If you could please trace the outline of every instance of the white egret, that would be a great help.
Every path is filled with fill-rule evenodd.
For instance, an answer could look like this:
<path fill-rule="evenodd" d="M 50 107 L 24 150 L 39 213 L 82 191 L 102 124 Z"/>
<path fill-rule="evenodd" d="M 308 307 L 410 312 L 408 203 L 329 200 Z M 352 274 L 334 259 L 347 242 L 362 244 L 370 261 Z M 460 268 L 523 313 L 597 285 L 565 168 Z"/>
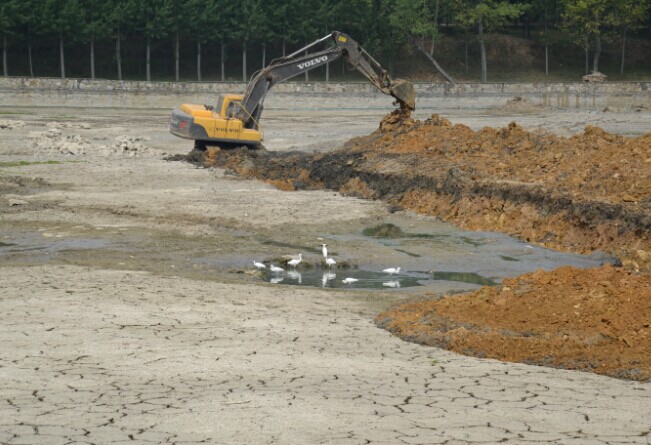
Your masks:
<path fill-rule="evenodd" d="M 255 267 L 259 270 L 261 270 L 266 269 L 266 265 L 260 262 L 258 262 L 254 260 L 253 263 L 254 267 Z"/>
<path fill-rule="evenodd" d="M 383 272 L 388 274 L 391 275 L 399 273 L 401 268 L 399 267 L 395 268 L 391 268 L 383 269 Z"/>
<path fill-rule="evenodd" d="M 325 261 L 329 268 L 332 266 L 337 264 L 335 260 L 333 258 L 328 257 Z"/>
<path fill-rule="evenodd" d="M 400 288 L 400 282 L 397 280 L 390 280 L 392 281 L 384 282 L 381 284 L 386 287 L 396 288 Z"/>
<path fill-rule="evenodd" d="M 327 258 L 328 252 L 327 248 L 327 244 L 322 244 L 322 253 L 324 258 Z"/>
<path fill-rule="evenodd" d="M 275 266 L 272 264 L 270 264 L 270 268 L 271 272 L 276 273 L 280 273 L 284 272 L 284 269 L 280 267 L 276 266 Z"/>
<path fill-rule="evenodd" d="M 293 259 L 289 261 L 288 262 L 287 264 L 295 268 L 302 260 L 302 253 L 299 253 L 299 258 L 297 259 Z"/>
<path fill-rule="evenodd" d="M 342 283 L 347 284 L 351 284 L 356 282 L 359 281 L 358 279 L 350 277 L 348 277 L 344 279 L 343 278 Z"/>

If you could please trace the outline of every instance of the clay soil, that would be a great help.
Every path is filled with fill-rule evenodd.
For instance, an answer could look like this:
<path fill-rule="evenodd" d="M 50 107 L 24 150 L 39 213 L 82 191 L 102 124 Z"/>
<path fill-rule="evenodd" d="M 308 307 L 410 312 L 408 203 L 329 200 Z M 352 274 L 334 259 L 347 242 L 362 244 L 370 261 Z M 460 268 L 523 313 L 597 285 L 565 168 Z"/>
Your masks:
<path fill-rule="evenodd" d="M 478 132 L 435 115 L 424 121 L 417 121 L 397 110 L 383 119 L 377 132 L 351 140 L 340 150 L 314 154 L 241 149 L 225 151 L 210 149 L 202 156 L 190 156 L 208 166 L 221 166 L 240 175 L 264 180 L 284 190 L 317 189 L 327 188 L 370 199 L 385 199 L 397 207 L 439 217 L 467 229 L 500 231 L 548 248 L 584 253 L 601 250 L 617 255 L 621 263 L 595 270 L 562 269 L 549 273 L 539 272 L 510 280 L 499 287 L 485 288 L 469 295 L 407 304 L 378 315 L 378 323 L 407 340 L 442 346 L 466 354 L 588 371 L 644 381 L 651 378 L 651 236 L 651 133 L 633 139 L 611 134 L 589 125 L 582 134 L 567 138 L 544 132 L 529 132 L 514 123 L 505 128 L 483 128 Z"/>
<path fill-rule="evenodd" d="M 566 267 L 550 272 L 539 271 L 504 281 L 500 287 L 484 287 L 473 294 L 412 302 L 388 310 L 376 318 L 378 324 L 406 340 L 441 347 L 464 354 L 503 360 L 594 372 L 611 376 L 642 381 L 651 379 L 651 301 L 649 276 L 636 274 L 609 266 L 587 271 Z"/>

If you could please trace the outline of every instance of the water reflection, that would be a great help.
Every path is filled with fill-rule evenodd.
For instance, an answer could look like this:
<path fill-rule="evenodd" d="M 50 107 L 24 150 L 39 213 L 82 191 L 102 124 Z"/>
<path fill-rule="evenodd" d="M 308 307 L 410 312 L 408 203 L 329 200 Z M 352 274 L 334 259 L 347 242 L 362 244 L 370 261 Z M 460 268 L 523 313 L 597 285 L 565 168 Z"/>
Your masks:
<path fill-rule="evenodd" d="M 390 280 L 392 281 L 384 282 L 381 284 L 385 287 L 396 288 L 400 288 L 400 281 L 398 280 Z"/>
<path fill-rule="evenodd" d="M 300 272 L 293 270 L 289 270 L 287 273 L 287 274 L 289 278 L 298 282 L 298 284 L 302 284 L 302 276 Z"/>
<path fill-rule="evenodd" d="M 322 286 L 323 288 L 327 287 L 328 283 L 328 281 L 334 280 L 336 278 L 336 274 L 331 272 L 324 272 L 322 276 L 322 282 L 321 280 Z"/>
<path fill-rule="evenodd" d="M 274 277 L 270 279 L 270 283 L 275 284 L 277 284 L 283 281 L 285 279 L 282 277 Z"/>

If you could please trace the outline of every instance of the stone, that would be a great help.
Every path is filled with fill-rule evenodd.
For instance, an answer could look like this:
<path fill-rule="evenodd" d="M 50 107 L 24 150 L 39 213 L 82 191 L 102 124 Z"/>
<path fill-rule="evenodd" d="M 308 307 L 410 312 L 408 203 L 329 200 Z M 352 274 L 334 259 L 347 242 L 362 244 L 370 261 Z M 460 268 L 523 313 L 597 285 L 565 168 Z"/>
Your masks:
<path fill-rule="evenodd" d="M 17 206 L 30 204 L 27 201 L 21 199 L 11 198 L 8 200 L 10 206 Z"/>

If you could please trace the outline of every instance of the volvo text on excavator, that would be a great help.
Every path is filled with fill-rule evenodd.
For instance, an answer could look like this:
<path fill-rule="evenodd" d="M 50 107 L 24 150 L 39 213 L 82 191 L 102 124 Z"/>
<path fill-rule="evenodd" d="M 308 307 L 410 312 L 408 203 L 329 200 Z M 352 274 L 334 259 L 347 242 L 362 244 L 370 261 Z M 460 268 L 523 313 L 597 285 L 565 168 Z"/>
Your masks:
<path fill-rule="evenodd" d="M 266 94 L 273 85 L 343 57 L 353 69 L 357 70 L 362 74 L 380 91 L 395 98 L 402 109 L 406 111 L 415 109 L 415 91 L 412 83 L 401 79 L 391 79 L 387 71 L 355 41 L 341 31 L 332 33 L 284 57 L 273 60 L 268 66 L 254 75 L 246 88 L 244 95 L 232 94 L 219 95 L 215 105 L 184 104 L 173 110 L 169 129 L 174 135 L 195 141 L 195 148 L 205 150 L 207 145 L 218 145 L 224 148 L 244 145 L 254 147 L 260 145 L 262 138 L 259 123 Z M 307 53 L 312 47 L 330 43 L 326 49 L 312 53 Z"/>

